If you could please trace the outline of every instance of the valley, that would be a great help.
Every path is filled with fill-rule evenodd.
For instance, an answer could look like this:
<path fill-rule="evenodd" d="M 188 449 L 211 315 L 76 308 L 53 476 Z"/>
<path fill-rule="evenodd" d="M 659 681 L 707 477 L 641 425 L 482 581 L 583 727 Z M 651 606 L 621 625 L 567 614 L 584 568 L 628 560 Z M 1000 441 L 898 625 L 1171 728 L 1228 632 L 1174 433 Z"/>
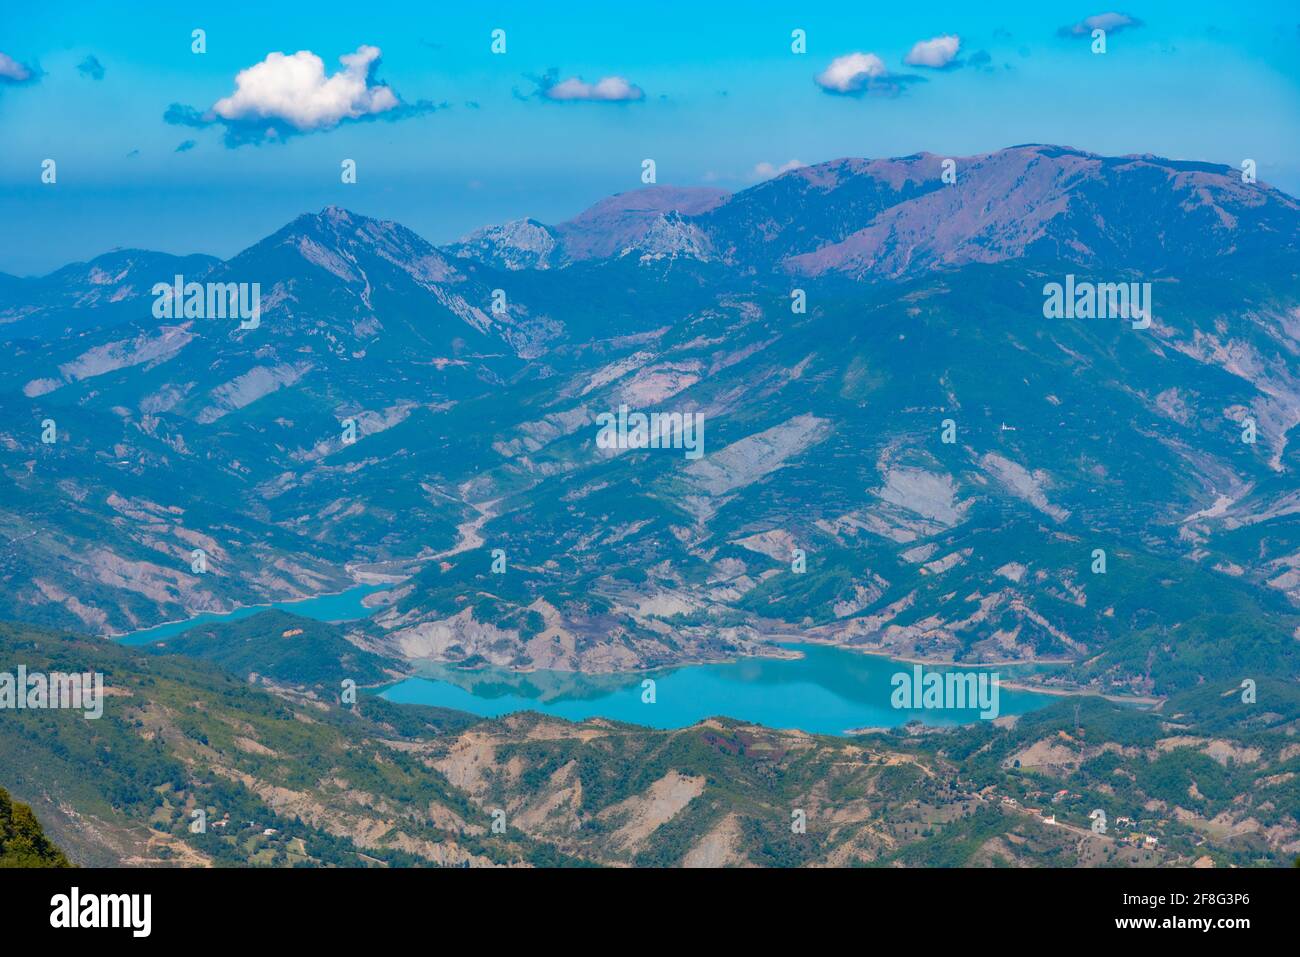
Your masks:
<path fill-rule="evenodd" d="M 1296 680 L 1300 675 L 1300 499 L 1294 430 L 1300 423 L 1300 201 L 1223 166 L 1028 144 L 959 160 L 963 189 L 945 187 L 934 154 L 802 166 L 738 192 L 654 186 L 611 197 L 555 227 L 533 220 L 494 226 L 438 248 L 403 226 L 333 206 L 301 216 L 228 260 L 124 250 L 0 286 L 0 614 L 5 660 L 89 662 L 109 675 L 109 713 L 90 728 L 51 713 L 3 723 L 4 784 L 76 862 L 356 865 L 1278 865 L 1300 854 Z M 891 709 L 890 675 L 911 669 L 1003 675 L 1001 714 Z M 180 275 L 205 287 L 257 286 L 257 323 L 154 311 L 154 286 Z M 1141 322 L 1048 316 L 1044 296 L 1067 276 L 1074 289 L 1139 284 Z M 1105 834 L 1088 830 L 1096 806 L 1129 823 Z M 195 836 L 186 823 L 196 809 L 221 826 Z M 338 699 L 345 681 L 362 690 L 353 706 Z"/>
<path fill-rule="evenodd" d="M 100 668 L 107 674 L 106 710 L 98 722 L 67 711 L 15 711 L 0 723 L 0 760 L 14 798 L 30 805 L 47 835 L 74 863 L 143 865 L 742 866 L 1210 866 L 1282 864 L 1300 852 L 1295 819 L 1298 702 L 1293 684 L 1268 679 L 1258 689 L 1266 709 L 1249 708 L 1215 688 L 1179 694 L 1156 715 L 1089 698 L 972 725 L 922 729 L 916 726 L 837 737 L 777 730 L 718 716 L 666 731 L 592 717 L 576 723 L 529 712 L 494 719 L 363 696 L 351 707 L 329 692 L 339 671 L 370 667 L 301 619 L 312 643 L 306 654 L 273 662 L 274 642 L 248 644 L 249 658 L 216 664 L 32 628 L 0 625 L 0 661 L 22 660 L 42 671 Z M 1091 831 L 1089 813 L 1105 807 L 1112 825 L 1104 834 Z M 201 810 L 206 827 L 191 829 Z"/>
<path fill-rule="evenodd" d="M 561 921 L 598 940 L 645 936 L 644 904 L 713 902 L 713 870 L 750 900 L 793 902 L 744 921 L 770 946 L 777 923 L 806 940 L 804 913 L 845 912 L 854 926 L 968 951 L 996 919 L 1009 943 L 1208 936 L 1224 948 L 1293 931 L 1300 830 L 1300 14 L 1292 2 L 1083 4 L 368 4 L 317 2 L 302 9 L 264 4 L 0 5 L 0 862 L 8 940 L 192 946 L 373 947 L 393 931 L 482 916 L 529 947 Z M 737 950 L 737 908 L 722 907 L 721 936 Z"/>

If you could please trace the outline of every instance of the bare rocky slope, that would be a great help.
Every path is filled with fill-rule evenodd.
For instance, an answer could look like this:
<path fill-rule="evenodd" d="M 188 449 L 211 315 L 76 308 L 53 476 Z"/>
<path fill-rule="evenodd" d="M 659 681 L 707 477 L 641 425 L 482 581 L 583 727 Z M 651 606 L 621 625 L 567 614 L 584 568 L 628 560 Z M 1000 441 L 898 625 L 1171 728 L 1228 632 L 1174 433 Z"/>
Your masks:
<path fill-rule="evenodd" d="M 1069 684 L 1157 695 L 1253 673 L 1293 679 L 1300 671 L 1300 496 L 1293 430 L 1300 420 L 1297 200 L 1226 167 L 1148 157 L 1103 157 L 1055 146 L 1023 146 L 957 161 L 957 184 L 942 183 L 939 156 L 836 161 L 796 170 L 738 194 L 659 187 L 611 198 L 566 224 L 495 229 L 441 251 L 401 226 L 335 208 L 302 217 L 227 262 L 126 252 L 0 288 L 0 452 L 0 614 L 106 636 L 209 610 L 340 590 L 357 580 L 391 583 L 350 640 L 389 657 L 606 672 L 772 652 L 771 638 L 788 634 L 898 655 L 948 661 L 1071 661 Z M 257 329 L 214 318 L 154 319 L 151 286 L 180 272 L 197 281 L 260 282 L 264 302 Z M 1151 284 L 1152 321 L 1044 317 L 1044 286 L 1077 281 Z M 622 408 L 703 417 L 701 457 L 680 448 L 601 448 L 597 417 Z"/>
<path fill-rule="evenodd" d="M 1288 682 L 1261 681 L 1258 709 L 1211 688 L 1179 695 L 1157 713 L 1142 713 L 1092 697 L 976 727 L 830 738 L 757 727 L 720 717 L 678 730 L 658 731 L 599 720 L 576 724 L 526 713 L 490 722 L 438 709 L 394 705 L 364 693 L 354 705 L 339 701 L 336 683 L 248 677 L 185 657 L 130 649 L 29 627 L 0 625 L 0 667 L 69 672 L 102 669 L 107 693 L 103 717 L 88 721 L 75 711 L 12 711 L 0 725 L 0 762 L 8 791 L 26 803 L 73 863 L 139 866 L 574 866 L 1010 866 L 1279 865 L 1300 854 L 1300 827 L 1295 819 L 1300 703 Z M 1106 832 L 1094 832 L 1090 814 L 1098 805 L 1112 810 Z"/>

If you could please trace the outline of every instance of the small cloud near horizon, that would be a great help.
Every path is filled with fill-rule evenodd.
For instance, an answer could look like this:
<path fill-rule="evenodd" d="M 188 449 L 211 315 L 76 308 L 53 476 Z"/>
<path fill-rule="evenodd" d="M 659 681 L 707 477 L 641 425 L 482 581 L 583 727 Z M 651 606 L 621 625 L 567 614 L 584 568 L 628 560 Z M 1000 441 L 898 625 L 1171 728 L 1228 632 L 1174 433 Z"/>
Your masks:
<path fill-rule="evenodd" d="M 828 66 L 814 77 L 814 83 L 829 95 L 860 97 L 865 95 L 892 97 L 898 96 L 908 84 L 924 81 L 920 76 L 890 73 L 881 58 L 873 53 L 854 52 L 833 59 Z"/>
<path fill-rule="evenodd" d="M 102 63 L 93 55 L 87 55 L 77 66 L 78 72 L 83 76 L 99 82 L 104 78 L 106 71 Z"/>
<path fill-rule="evenodd" d="M 196 141 L 192 139 L 182 141 L 176 148 L 175 152 L 179 153 L 186 152 L 192 149 L 197 145 Z"/>
<path fill-rule="evenodd" d="M 622 76 L 612 75 L 599 78 L 593 83 L 586 82 L 579 75 L 558 81 L 558 70 L 553 68 L 539 77 L 530 77 L 537 85 L 536 97 L 555 102 L 591 102 L 614 103 L 636 102 L 645 99 L 645 91 Z"/>
<path fill-rule="evenodd" d="M 757 163 L 751 173 L 751 179 L 758 180 L 767 180 L 793 170 L 805 167 L 807 164 L 798 159 L 792 159 L 776 167 L 770 162 L 765 161 Z"/>
<path fill-rule="evenodd" d="M 1098 29 L 1104 30 L 1108 34 L 1118 33 L 1125 29 L 1140 27 L 1144 25 L 1143 21 L 1124 13 L 1108 12 L 1090 16 L 1074 24 L 1060 27 L 1057 32 L 1058 36 L 1069 37 L 1078 37 L 1091 36 L 1093 30 Z"/>
<path fill-rule="evenodd" d="M 205 111 L 174 102 L 163 115 L 168 124 L 201 128 L 220 124 L 225 130 L 225 145 L 231 148 L 250 143 L 279 142 L 293 136 L 331 130 L 344 123 L 381 119 L 396 120 L 433 111 L 441 107 L 425 100 L 405 103 L 389 85 L 373 80 L 381 59 L 381 49 L 363 44 L 354 52 L 338 58 L 344 67 L 327 77 L 323 59 L 307 49 L 288 55 L 281 52 L 270 52 L 262 61 L 239 72 L 235 78 L 236 90 Z"/>

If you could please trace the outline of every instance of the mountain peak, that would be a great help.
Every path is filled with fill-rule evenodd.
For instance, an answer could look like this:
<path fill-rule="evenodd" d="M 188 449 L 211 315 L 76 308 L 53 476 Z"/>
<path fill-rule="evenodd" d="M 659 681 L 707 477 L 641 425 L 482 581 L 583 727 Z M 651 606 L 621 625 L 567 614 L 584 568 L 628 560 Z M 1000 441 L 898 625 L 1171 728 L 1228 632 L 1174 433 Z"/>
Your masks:
<path fill-rule="evenodd" d="M 315 231 L 334 232 L 344 229 L 354 229 L 367 224 L 384 222 L 361 215 L 338 205 L 327 205 L 317 213 L 302 213 L 284 227 L 299 232 Z"/>
<path fill-rule="evenodd" d="M 526 218 L 486 227 L 468 234 L 447 249 L 454 257 L 478 260 L 502 269 L 513 270 L 528 268 L 545 269 L 552 267 L 558 243 L 555 232 L 552 228 L 532 218 Z"/>
<path fill-rule="evenodd" d="M 1284 254 L 1300 245 L 1300 203 L 1263 184 L 1244 184 L 1233 168 L 1210 163 L 1177 161 L 1149 155 L 1109 157 L 1069 147 L 1027 144 L 955 160 L 956 183 L 942 182 L 940 157 L 929 157 L 921 166 L 923 188 L 913 195 L 888 196 L 856 229 L 834 242 L 788 256 L 783 263 L 791 272 L 807 274 L 839 273 L 858 278 L 891 278 L 977 262 L 1034 259 L 1128 272 L 1158 273 L 1178 264 L 1209 261 L 1251 250 L 1261 256 Z M 879 161 L 871 162 L 865 171 L 879 177 Z M 819 175 L 815 167 L 808 175 L 811 183 Z M 1152 222 L 1161 223 L 1158 234 L 1151 231 Z M 899 190 L 897 178 L 885 182 Z"/>
<path fill-rule="evenodd" d="M 460 274 L 446 256 L 409 228 L 390 220 L 375 219 L 332 204 L 319 212 L 302 214 L 271 235 L 243 251 L 223 265 L 228 274 L 258 275 L 266 271 L 267 264 L 287 257 L 310 265 L 309 273 L 319 269 L 346 283 L 368 287 L 372 276 L 393 269 L 422 284 L 460 281 Z M 287 262 L 278 269 L 289 269 Z"/>
<path fill-rule="evenodd" d="M 369 217 L 336 205 L 328 205 L 318 213 L 303 213 L 250 249 L 255 249 L 267 243 L 280 244 L 314 244 L 337 251 L 355 247 L 389 247 L 395 252 L 400 249 L 415 255 L 424 255 L 432 251 L 432 247 L 414 232 L 397 222 Z"/>
<path fill-rule="evenodd" d="M 621 214 L 656 214 L 676 211 L 684 215 L 698 215 L 713 209 L 732 195 L 725 190 L 711 187 L 682 187 L 656 184 L 618 193 L 599 201 L 561 226 L 563 228 L 596 221 Z"/>
<path fill-rule="evenodd" d="M 335 205 L 328 205 L 322 209 L 318 217 L 327 222 L 338 224 L 349 224 L 361 221 L 373 221 L 368 217 L 362 216 L 343 207 Z"/>
<path fill-rule="evenodd" d="M 890 158 L 845 157 L 793 169 L 733 195 L 715 188 L 654 185 L 613 195 L 552 228 L 530 220 L 478 231 L 453 251 L 506 269 L 545 268 L 581 261 L 619 258 L 634 250 L 646 256 L 710 260 L 810 274 L 837 273 L 856 278 L 887 279 L 970 263 L 1032 258 L 1125 270 L 1158 270 L 1172 259 L 1205 262 L 1251 248 L 1261 255 L 1285 253 L 1300 244 L 1296 226 L 1300 203 L 1264 184 L 1243 184 L 1232 166 L 1169 159 L 1146 154 L 1108 157 L 1065 145 L 1027 143 L 980 154 L 952 157 L 926 151 Z M 1148 224 L 1156 219 L 1166 225 L 1158 237 L 1149 236 Z M 944 176 L 950 159 L 955 179 Z"/>
<path fill-rule="evenodd" d="M 555 228 L 563 247 L 566 258 L 571 261 L 618 256 L 625 250 L 636 245 L 646 237 L 648 231 L 659 226 L 664 215 L 674 212 L 685 217 L 701 216 L 718 207 L 732 196 L 725 190 L 707 187 L 679 187 L 668 185 L 653 185 L 609 196 Z"/>

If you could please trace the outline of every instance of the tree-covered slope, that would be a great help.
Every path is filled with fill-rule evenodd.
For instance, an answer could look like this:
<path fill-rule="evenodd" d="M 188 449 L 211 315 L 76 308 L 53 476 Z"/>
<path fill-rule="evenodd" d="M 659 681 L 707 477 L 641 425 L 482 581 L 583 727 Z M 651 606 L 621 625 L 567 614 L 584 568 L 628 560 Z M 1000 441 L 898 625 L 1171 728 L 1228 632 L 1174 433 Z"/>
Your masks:
<path fill-rule="evenodd" d="M 483 866 L 518 865 L 789 866 L 819 865 L 1064 866 L 1230 865 L 1275 867 L 1300 853 L 1295 782 L 1300 779 L 1300 701 L 1289 683 L 1261 679 L 1250 702 L 1236 686 L 1209 686 L 1174 697 L 1153 713 L 1095 698 L 1066 698 L 1033 714 L 945 730 L 914 727 L 844 738 L 768 729 L 721 716 L 679 729 L 659 730 L 595 719 L 574 723 L 525 712 L 490 721 L 440 709 L 394 705 L 365 692 L 346 705 L 316 664 L 288 661 L 272 685 L 260 685 L 208 662 L 20 626 L 0 626 L 0 671 L 102 671 L 107 695 L 102 719 L 88 720 L 77 711 L 8 710 L 0 724 L 0 762 L 13 795 L 34 807 L 49 834 L 74 863 L 202 866 Z M 1110 824 L 1105 834 L 1091 831 L 1092 811 L 1101 808 Z M 261 658 L 254 650 L 230 662 L 242 672 Z M 284 639 L 274 630 L 260 638 L 273 646 Z"/>
<path fill-rule="evenodd" d="M 41 867 L 68 867 L 69 863 L 62 851 L 49 840 L 28 804 L 13 801 L 8 791 L 0 786 L 0 868 Z"/>

